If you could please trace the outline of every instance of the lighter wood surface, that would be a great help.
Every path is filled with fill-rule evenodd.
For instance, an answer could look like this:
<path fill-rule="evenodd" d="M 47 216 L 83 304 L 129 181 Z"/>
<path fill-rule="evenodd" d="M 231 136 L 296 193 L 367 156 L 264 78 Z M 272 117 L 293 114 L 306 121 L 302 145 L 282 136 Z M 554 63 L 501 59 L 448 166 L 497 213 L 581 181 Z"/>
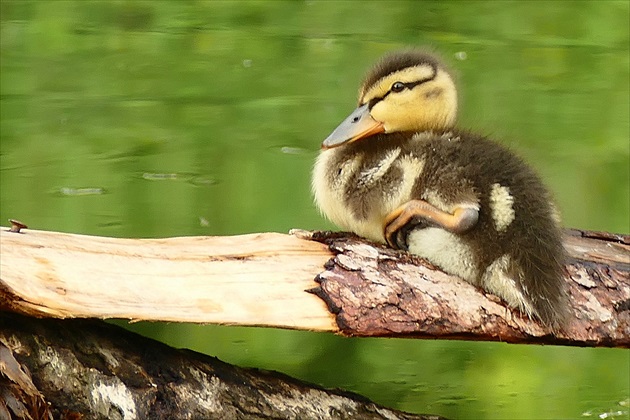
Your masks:
<path fill-rule="evenodd" d="M 284 234 L 266 233 L 226 237 L 183 237 L 163 239 L 121 239 L 32 230 L 16 233 L 8 232 L 8 228 L 0 228 L 0 285 L 12 299 L 11 305 L 36 316 L 118 318 L 145 320 L 244 325 L 327 331 L 338 331 L 333 316 L 321 299 L 304 291 L 316 286 L 314 277 L 324 270 L 323 266 L 332 255 L 325 245 Z"/>

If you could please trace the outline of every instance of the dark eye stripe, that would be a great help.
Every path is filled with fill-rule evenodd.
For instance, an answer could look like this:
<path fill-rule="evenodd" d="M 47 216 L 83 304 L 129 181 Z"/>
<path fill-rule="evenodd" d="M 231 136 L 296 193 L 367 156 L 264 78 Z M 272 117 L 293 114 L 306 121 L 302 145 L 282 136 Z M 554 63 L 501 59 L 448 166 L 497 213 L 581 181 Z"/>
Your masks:
<path fill-rule="evenodd" d="M 431 78 L 423 79 L 422 79 L 418 81 L 406 83 L 401 83 L 408 89 L 412 89 L 416 86 L 418 85 L 426 82 L 433 79 L 434 77 L 432 76 Z"/>
<path fill-rule="evenodd" d="M 417 81 L 404 83 L 405 82 L 397 82 L 404 84 L 407 89 L 412 89 L 417 86 L 432 80 L 436 78 L 437 72 L 437 68 L 435 65 L 431 65 L 433 72 L 431 75 L 426 78 Z M 374 106 L 379 102 L 383 100 L 392 92 L 391 87 L 383 96 L 374 98 L 369 101 L 368 109 L 370 109 Z"/>

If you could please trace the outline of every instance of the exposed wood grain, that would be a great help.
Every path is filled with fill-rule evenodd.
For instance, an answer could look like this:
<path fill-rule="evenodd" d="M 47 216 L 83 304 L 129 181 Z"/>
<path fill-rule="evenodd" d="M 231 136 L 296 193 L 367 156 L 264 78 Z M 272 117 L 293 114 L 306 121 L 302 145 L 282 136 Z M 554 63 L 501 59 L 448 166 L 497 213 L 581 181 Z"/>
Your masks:
<path fill-rule="evenodd" d="M 4 288 L 5 298 L 0 300 L 0 305 L 34 316 L 116 318 L 205 323 L 252 325 L 331 331 L 335 329 L 334 318 L 320 299 L 303 291 L 315 286 L 314 278 L 332 255 L 325 245 L 282 234 L 270 233 L 223 237 L 188 237 L 161 239 L 121 239 L 32 230 L 14 233 L 0 228 L 0 288 Z"/>
<path fill-rule="evenodd" d="M 118 239 L 28 230 L 13 234 L 5 228 L 0 233 L 0 308 L 41 317 L 85 317 L 228 324 L 328 331 L 357 336 L 393 336 L 446 338 L 568 345 L 630 347 L 630 241 L 628 236 L 594 232 L 567 231 L 565 246 L 570 256 L 565 277 L 573 316 L 566 328 L 554 334 L 515 311 L 508 310 L 502 301 L 455 277 L 447 275 L 417 257 L 367 242 L 350 234 L 299 231 L 292 235 L 267 233 L 227 237 L 190 237 L 159 239 Z"/>

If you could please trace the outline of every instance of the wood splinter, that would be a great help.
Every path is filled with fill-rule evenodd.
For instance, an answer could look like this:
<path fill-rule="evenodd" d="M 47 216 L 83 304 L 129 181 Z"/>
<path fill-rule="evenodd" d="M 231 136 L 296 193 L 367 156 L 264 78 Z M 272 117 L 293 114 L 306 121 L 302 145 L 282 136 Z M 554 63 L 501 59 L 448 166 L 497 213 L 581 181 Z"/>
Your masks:
<path fill-rule="evenodd" d="M 28 227 L 27 225 L 15 219 L 8 219 L 8 220 L 11 224 L 11 229 L 10 227 L 9 232 L 17 233 L 21 233 L 21 229 L 27 229 Z"/>

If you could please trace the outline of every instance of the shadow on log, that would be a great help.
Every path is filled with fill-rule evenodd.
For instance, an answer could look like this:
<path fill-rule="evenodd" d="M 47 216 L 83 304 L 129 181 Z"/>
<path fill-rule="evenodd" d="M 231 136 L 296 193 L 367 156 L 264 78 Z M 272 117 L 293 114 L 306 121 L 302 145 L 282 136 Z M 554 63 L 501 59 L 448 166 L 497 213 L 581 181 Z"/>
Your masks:
<path fill-rule="evenodd" d="M 412 419 L 438 420 L 438 416 L 414 415 L 382 407 L 358 395 L 337 390 L 327 390 L 275 372 L 235 367 L 212 357 L 186 350 L 177 350 L 112 325 L 97 320 L 41 320 L 14 314 L 0 313 L 0 419 L 52 419 L 165 419 L 188 418 L 221 419 L 257 419 L 261 418 L 296 419 Z"/>

